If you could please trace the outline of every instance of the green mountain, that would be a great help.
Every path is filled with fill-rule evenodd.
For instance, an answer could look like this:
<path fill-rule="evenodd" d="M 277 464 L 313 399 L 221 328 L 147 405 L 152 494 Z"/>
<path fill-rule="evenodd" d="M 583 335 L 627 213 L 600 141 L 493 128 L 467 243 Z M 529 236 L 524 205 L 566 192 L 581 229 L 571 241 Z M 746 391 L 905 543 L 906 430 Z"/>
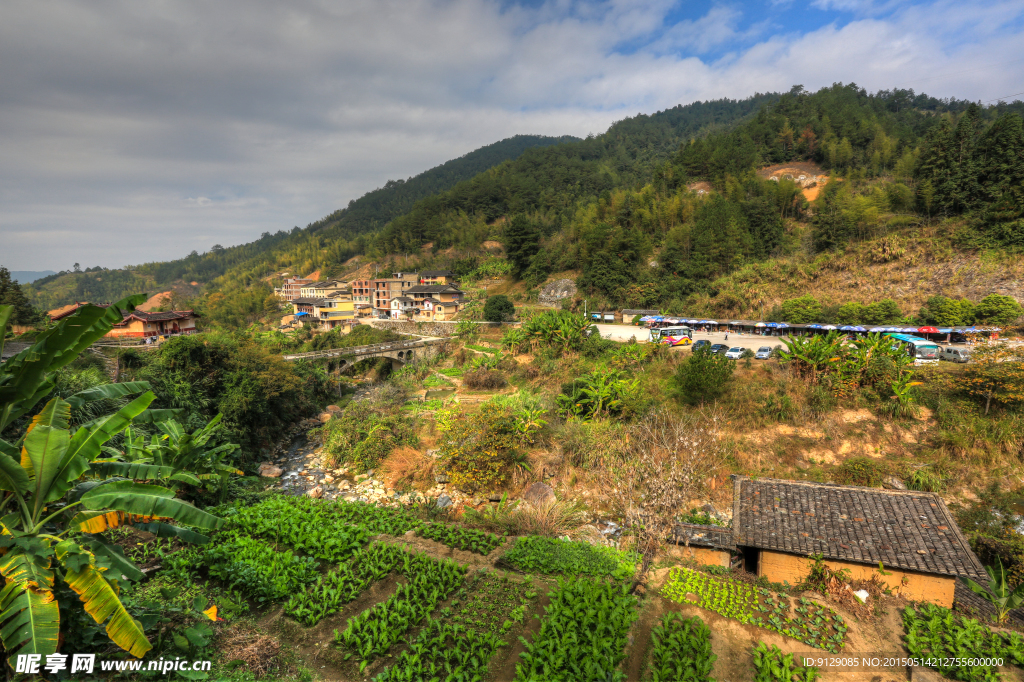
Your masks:
<path fill-rule="evenodd" d="M 555 137 L 531 135 L 518 135 L 483 147 L 406 180 L 390 180 L 383 186 L 349 202 L 348 206 L 303 229 L 282 230 L 274 234 L 266 232 L 256 241 L 226 248 L 216 247 L 204 254 L 194 252 L 182 259 L 144 264 L 122 269 L 89 268 L 81 272 L 64 271 L 41 273 L 25 291 L 36 307 L 50 309 L 76 301 L 113 301 L 133 292 L 164 290 L 178 281 L 208 283 L 233 269 L 259 272 L 264 275 L 272 271 L 277 253 L 295 250 L 301 253 L 312 235 L 327 231 L 332 238 L 351 240 L 370 233 L 413 207 L 420 199 L 445 190 L 494 166 L 518 157 L 531 148 L 548 146 L 579 140 L 571 136 Z M 352 249 L 333 252 L 342 255 Z"/>
<path fill-rule="evenodd" d="M 1024 102 L 982 107 L 965 100 L 937 99 L 905 89 L 869 93 L 853 84 L 837 84 L 810 94 L 797 85 L 787 94 L 757 94 L 746 99 L 699 102 L 617 122 L 601 135 L 517 148 L 519 153 L 480 159 L 473 176 L 440 167 L 405 183 L 393 182 L 303 230 L 267 235 L 251 244 L 170 262 L 141 266 L 129 274 L 155 281 L 189 277 L 207 283 L 203 306 L 209 320 L 230 325 L 245 324 L 273 311 L 267 277 L 278 271 L 344 273 L 352 256 L 419 266 L 449 266 L 466 273 L 480 263 L 486 240 L 502 241 L 513 273 L 532 288 L 554 273 L 573 271 L 582 290 L 596 305 L 731 310 L 744 305 L 724 293 L 722 279 L 764 262 L 812 263 L 854 245 L 884 239 L 878 259 L 899 251 L 900 238 L 923 238 L 943 249 L 1012 251 L 1024 248 Z M 768 172 L 795 163 L 820 182 L 813 188 L 805 181 Z"/>

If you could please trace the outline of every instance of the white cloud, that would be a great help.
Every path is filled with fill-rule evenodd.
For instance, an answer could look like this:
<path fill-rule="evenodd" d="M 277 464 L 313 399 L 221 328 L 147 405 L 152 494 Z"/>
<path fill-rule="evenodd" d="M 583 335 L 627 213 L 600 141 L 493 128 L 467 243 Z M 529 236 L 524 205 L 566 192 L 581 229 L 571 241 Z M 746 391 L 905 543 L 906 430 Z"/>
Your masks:
<path fill-rule="evenodd" d="M 741 97 L 802 83 L 810 90 L 842 80 L 873 89 L 901 85 L 943 96 L 988 99 L 1024 89 L 1016 68 L 984 68 L 1024 55 L 1019 1 L 964 6 L 947 0 L 880 13 L 859 8 L 854 21 L 834 23 L 808 33 L 746 22 L 739 3 L 712 6 L 703 17 L 663 26 L 673 0 L 551 0 L 536 7 L 499 5 L 497 0 L 321 0 L 134 3 L 126 0 L 58 0 L 48 3 L 4 3 L 0 9 L 0 264 L 17 269 L 62 268 L 73 262 L 110 265 L 176 257 L 316 220 L 390 178 L 407 177 L 485 144 L 518 133 L 586 135 L 626 116 L 711 97 Z M 727 56 L 700 59 L 709 49 Z"/>

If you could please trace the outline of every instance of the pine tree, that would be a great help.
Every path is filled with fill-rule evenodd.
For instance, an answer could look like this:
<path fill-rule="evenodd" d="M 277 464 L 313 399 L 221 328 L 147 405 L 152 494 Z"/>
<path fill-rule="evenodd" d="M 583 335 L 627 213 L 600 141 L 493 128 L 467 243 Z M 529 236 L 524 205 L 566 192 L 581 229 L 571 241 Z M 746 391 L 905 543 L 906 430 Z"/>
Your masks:
<path fill-rule="evenodd" d="M 504 243 L 507 259 L 511 263 L 513 275 L 518 279 L 530 265 L 533 257 L 540 249 L 540 233 L 536 226 L 524 216 L 516 214 L 504 229 Z"/>

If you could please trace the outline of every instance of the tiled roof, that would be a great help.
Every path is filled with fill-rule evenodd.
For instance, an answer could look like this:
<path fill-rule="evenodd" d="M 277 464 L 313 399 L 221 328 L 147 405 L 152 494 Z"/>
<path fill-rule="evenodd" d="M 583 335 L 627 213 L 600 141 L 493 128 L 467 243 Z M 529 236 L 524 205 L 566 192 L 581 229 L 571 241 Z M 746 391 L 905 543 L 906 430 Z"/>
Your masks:
<path fill-rule="evenodd" d="M 405 293 L 462 293 L 462 291 L 453 285 L 445 284 L 438 285 L 417 285 L 409 288 Z"/>
<path fill-rule="evenodd" d="M 936 493 L 891 490 L 769 479 L 751 479 L 738 475 L 734 480 L 733 532 L 735 545 L 805 555 L 820 553 L 831 559 L 871 564 L 935 574 L 977 577 L 985 576 L 984 569 L 964 538 L 946 506 Z"/>
<path fill-rule="evenodd" d="M 655 309 L 624 309 L 620 312 L 624 315 L 660 315 L 659 311 Z"/>
<path fill-rule="evenodd" d="M 734 550 L 733 531 L 729 528 L 717 526 L 692 524 L 676 524 L 673 539 L 676 544 L 687 544 L 691 546 L 708 547 L 727 550 Z"/>
<path fill-rule="evenodd" d="M 132 318 L 142 321 L 147 322 L 168 321 L 182 319 L 187 319 L 200 316 L 191 310 L 183 311 L 149 312 L 136 310 L 134 311 L 122 311 L 123 321 L 126 321 Z"/>
<path fill-rule="evenodd" d="M 309 297 L 305 298 L 297 298 L 290 301 L 294 304 L 301 305 L 321 305 L 326 302 L 327 299 L 323 298 L 312 298 Z"/>

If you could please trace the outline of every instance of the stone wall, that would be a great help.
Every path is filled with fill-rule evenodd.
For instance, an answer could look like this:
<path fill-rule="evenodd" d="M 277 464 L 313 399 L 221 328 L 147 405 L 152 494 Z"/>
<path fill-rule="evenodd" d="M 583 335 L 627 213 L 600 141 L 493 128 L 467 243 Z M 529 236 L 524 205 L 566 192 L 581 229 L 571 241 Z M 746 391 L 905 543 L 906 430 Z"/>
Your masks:
<path fill-rule="evenodd" d="M 373 320 L 370 324 L 375 327 L 392 331 L 402 334 L 410 334 L 440 337 L 449 337 L 454 336 L 459 321 L 443 322 L 416 322 L 404 320 Z M 474 322 L 475 324 L 488 325 L 498 325 L 502 323 L 480 322 Z"/>

